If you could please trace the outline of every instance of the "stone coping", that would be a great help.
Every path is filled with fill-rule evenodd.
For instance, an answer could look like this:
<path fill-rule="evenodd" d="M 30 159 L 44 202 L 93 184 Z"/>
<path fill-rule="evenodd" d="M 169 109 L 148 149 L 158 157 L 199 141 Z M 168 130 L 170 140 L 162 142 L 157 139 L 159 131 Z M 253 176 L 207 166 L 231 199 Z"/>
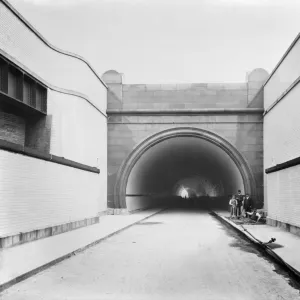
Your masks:
<path fill-rule="evenodd" d="M 159 115 L 182 115 L 187 114 L 185 115 L 198 114 L 253 114 L 263 114 L 264 109 L 258 108 L 234 108 L 230 109 L 218 108 L 209 108 L 205 109 L 169 109 L 165 110 L 157 109 L 128 109 L 124 110 L 114 109 L 108 109 L 106 114 L 111 115 L 115 114 L 118 115 L 133 115 L 137 114 L 138 115 L 142 114 Z"/>
<path fill-rule="evenodd" d="M 98 223 L 99 223 L 99 216 L 95 216 L 97 217 L 88 218 L 81 220 L 65 223 L 40 229 L 38 229 L 26 232 L 21 232 L 17 234 L 5 236 L 0 237 L 0 248 L 7 248 L 19 245 L 48 237 L 63 233 L 80 228 Z"/>
<path fill-rule="evenodd" d="M 286 169 L 291 167 L 296 166 L 300 164 L 300 157 L 298 157 L 293 159 L 292 159 L 276 165 L 272 167 L 265 169 L 265 173 L 267 174 L 275 172 Z"/>

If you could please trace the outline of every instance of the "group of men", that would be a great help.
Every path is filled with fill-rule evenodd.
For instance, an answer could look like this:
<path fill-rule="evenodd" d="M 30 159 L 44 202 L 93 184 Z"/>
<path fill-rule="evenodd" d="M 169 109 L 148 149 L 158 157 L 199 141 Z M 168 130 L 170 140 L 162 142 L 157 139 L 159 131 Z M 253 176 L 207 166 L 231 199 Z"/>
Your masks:
<path fill-rule="evenodd" d="M 244 197 L 241 193 L 241 190 L 238 190 L 238 194 L 236 195 L 232 195 L 232 197 L 229 202 L 231 214 L 230 215 L 231 218 L 235 217 L 239 219 L 242 217 L 249 217 L 254 220 L 259 221 L 262 216 L 263 215 L 256 210 L 258 209 L 253 208 L 253 203 L 251 198 L 249 194 L 246 194 Z"/>

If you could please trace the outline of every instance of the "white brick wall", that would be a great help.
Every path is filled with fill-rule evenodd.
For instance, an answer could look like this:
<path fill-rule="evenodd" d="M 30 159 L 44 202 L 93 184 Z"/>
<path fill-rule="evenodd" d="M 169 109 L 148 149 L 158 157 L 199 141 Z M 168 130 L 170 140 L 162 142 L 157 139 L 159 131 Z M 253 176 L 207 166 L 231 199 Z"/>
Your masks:
<path fill-rule="evenodd" d="M 264 118 L 264 168 L 266 169 L 281 163 L 291 160 L 300 156 L 300 120 L 299 116 L 300 104 L 299 100 L 300 96 L 300 85 L 297 85 L 276 105 L 268 112 Z M 292 167 L 265 175 L 265 198 L 266 206 L 269 218 L 296 226 L 300 227 L 300 165 Z M 267 108 L 278 99 L 278 98 L 300 75 L 300 40 L 295 45 L 266 85 L 264 89 L 264 94 L 265 108 Z"/>
<path fill-rule="evenodd" d="M 3 140 L 22 145 L 24 145 L 25 139 L 25 120 L 21 117 L 6 113 L 0 111 L 0 139 Z"/>
<path fill-rule="evenodd" d="M 107 137 L 106 118 L 83 98 L 54 91 L 48 89 L 48 115 L 52 117 L 50 153 L 68 159 L 95 167 L 100 168 L 100 174 L 93 173 L 29 157 L 0 150 L 0 235 L 7 235 L 31 230 L 96 216 L 98 212 L 107 209 Z M 105 113 L 106 107 L 106 88 L 87 65 L 79 59 L 56 52 L 43 42 L 0 1 L 0 49 L 12 57 L 18 62 L 50 84 L 65 89 L 71 90 L 86 95 L 94 105 Z"/>
<path fill-rule="evenodd" d="M 300 105 L 300 85 L 298 85 L 286 95 L 284 99 L 277 104 L 264 118 L 264 158 L 265 168 L 268 168 L 274 165 L 282 163 L 300 156 L 300 121 L 299 117 Z"/>
<path fill-rule="evenodd" d="M 268 217 L 286 223 L 296 226 L 300 227 L 300 165 L 298 165 L 293 167 L 276 172 L 268 174 L 267 176 L 268 198 Z"/>
<path fill-rule="evenodd" d="M 59 156 L 100 169 L 99 181 L 97 182 L 97 186 L 100 192 L 98 199 L 99 211 L 104 211 L 107 207 L 107 126 L 106 119 L 96 110 L 85 101 L 78 97 L 63 94 L 52 91 L 49 91 L 48 97 L 48 114 L 52 116 L 51 137 L 51 146 L 50 153 Z"/>
<path fill-rule="evenodd" d="M 23 232 L 45 227 L 96 216 L 100 206 L 98 199 L 103 197 L 101 189 L 101 175 L 61 165 L 1 150 L 0 151 L 0 197 L 1 201 L 0 218 L 0 236 Z"/>
<path fill-rule="evenodd" d="M 300 41 L 299 39 L 286 57 L 275 72 L 267 83 L 264 88 L 264 108 L 266 109 L 277 100 L 284 91 L 300 76 L 300 54 L 299 56 L 300 50 Z"/>
<path fill-rule="evenodd" d="M 21 63 L 52 85 L 62 88 L 79 92 L 85 95 L 100 109 L 105 113 L 106 109 L 106 89 L 100 81 L 87 65 L 82 60 L 59 53 L 50 48 L 27 27 L 0 1 L 0 48 Z"/>

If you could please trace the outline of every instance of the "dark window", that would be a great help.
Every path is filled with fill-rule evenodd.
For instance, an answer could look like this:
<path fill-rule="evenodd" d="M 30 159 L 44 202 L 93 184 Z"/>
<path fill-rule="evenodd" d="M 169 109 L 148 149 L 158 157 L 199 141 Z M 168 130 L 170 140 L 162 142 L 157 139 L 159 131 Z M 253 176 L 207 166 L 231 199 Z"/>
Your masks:
<path fill-rule="evenodd" d="M 7 82 L 8 76 L 8 65 L 5 60 L 1 59 L 1 56 L 0 59 L 0 92 L 7 93 L 8 91 L 8 80 Z"/>
<path fill-rule="evenodd" d="M 0 97 L 1 103 L 7 103 L 4 105 L 15 106 L 27 113 L 32 114 L 40 114 L 38 113 L 47 114 L 47 88 L 34 78 L 18 67 L 0 55 Z"/>
<path fill-rule="evenodd" d="M 13 98 L 15 98 L 21 101 L 22 101 L 23 95 L 22 87 L 23 83 L 23 73 L 21 72 L 17 69 L 11 66 L 9 66 L 8 75 L 8 95 Z"/>
<path fill-rule="evenodd" d="M 24 79 L 23 92 L 24 95 L 23 102 L 32 107 L 36 108 L 35 82 L 30 78 L 26 76 L 25 77 Z"/>
<path fill-rule="evenodd" d="M 43 111 L 41 112 L 46 112 L 47 110 L 47 89 L 41 86 L 37 86 L 36 91 L 36 107 L 37 109 Z"/>

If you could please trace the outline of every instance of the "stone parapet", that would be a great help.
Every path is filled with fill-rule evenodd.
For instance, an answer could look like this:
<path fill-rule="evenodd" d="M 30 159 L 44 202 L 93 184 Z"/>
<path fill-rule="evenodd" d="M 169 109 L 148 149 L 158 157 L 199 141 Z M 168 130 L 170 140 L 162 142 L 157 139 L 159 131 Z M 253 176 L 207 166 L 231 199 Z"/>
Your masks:
<path fill-rule="evenodd" d="M 0 237 L 0 248 L 7 248 L 18 245 L 48 237 L 63 233 L 80 228 L 98 223 L 99 223 L 99 216 L 97 216 L 81 220 L 80 220 L 48 227 L 26 232 L 21 232 L 17 234 L 13 235 Z"/>

